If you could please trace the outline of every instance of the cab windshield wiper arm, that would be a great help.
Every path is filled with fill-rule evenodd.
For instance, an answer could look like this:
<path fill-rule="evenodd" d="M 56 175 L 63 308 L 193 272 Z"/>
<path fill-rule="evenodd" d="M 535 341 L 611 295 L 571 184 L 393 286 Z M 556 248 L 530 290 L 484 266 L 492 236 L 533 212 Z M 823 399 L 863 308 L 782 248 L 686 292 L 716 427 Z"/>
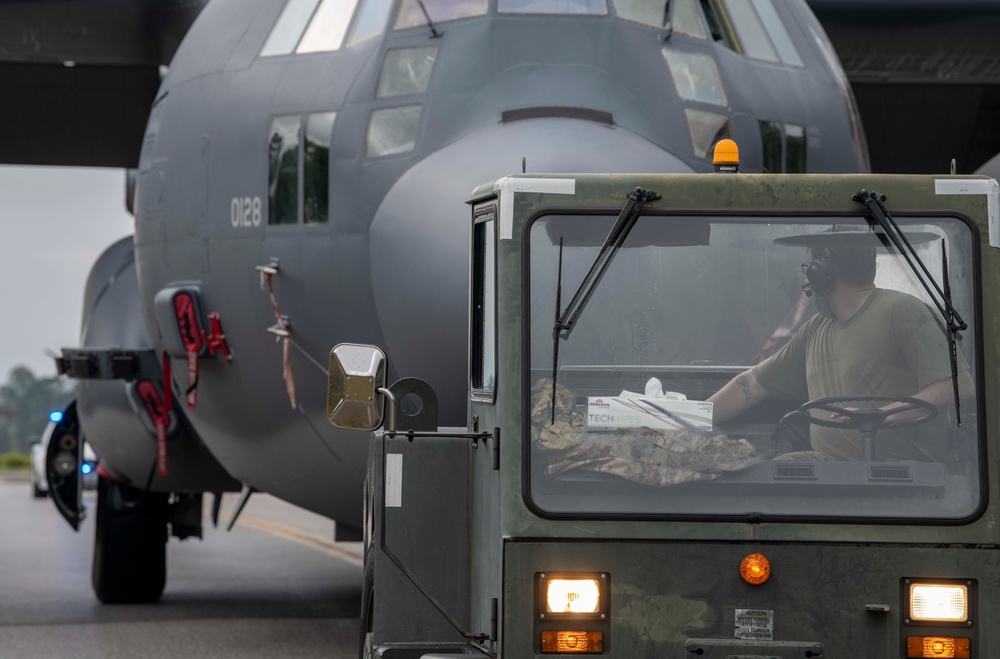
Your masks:
<path fill-rule="evenodd" d="M 661 199 L 660 194 L 637 187 L 628 196 L 626 203 L 584 278 L 563 313 L 558 312 L 553 332 L 556 337 L 566 337 L 572 329 L 580 314 L 598 285 L 611 261 L 631 231 L 646 202 Z"/>
<path fill-rule="evenodd" d="M 957 345 L 956 340 L 961 338 L 958 332 L 966 330 L 968 326 L 952 304 L 946 252 L 942 243 L 944 290 L 940 287 L 907 238 L 898 225 L 885 205 L 886 196 L 873 191 L 862 189 L 853 196 L 853 200 L 866 205 L 872 217 L 903 257 L 941 314 L 947 326 L 957 425 L 961 426 L 960 405 L 957 366 Z"/>
<path fill-rule="evenodd" d="M 637 187 L 627 196 L 627 201 L 584 278 L 566 308 L 561 311 L 562 268 L 563 242 L 560 237 L 560 245 L 555 314 L 555 321 L 553 329 L 553 358 L 551 422 L 554 423 L 556 400 L 556 392 L 559 340 L 568 336 L 583 309 L 602 278 L 609 264 L 633 228 L 644 205 L 649 201 L 660 199 L 662 195 Z"/>

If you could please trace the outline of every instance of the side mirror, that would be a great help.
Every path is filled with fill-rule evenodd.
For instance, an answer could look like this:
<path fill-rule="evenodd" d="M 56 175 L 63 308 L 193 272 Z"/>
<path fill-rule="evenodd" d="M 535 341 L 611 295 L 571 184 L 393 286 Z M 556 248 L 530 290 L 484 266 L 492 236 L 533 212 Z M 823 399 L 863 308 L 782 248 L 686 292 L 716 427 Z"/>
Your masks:
<path fill-rule="evenodd" d="M 386 387 L 386 357 L 383 351 L 373 345 L 338 344 L 330 353 L 327 399 L 327 419 L 333 426 L 344 429 L 375 431 L 382 423 L 385 397 L 378 389 Z"/>

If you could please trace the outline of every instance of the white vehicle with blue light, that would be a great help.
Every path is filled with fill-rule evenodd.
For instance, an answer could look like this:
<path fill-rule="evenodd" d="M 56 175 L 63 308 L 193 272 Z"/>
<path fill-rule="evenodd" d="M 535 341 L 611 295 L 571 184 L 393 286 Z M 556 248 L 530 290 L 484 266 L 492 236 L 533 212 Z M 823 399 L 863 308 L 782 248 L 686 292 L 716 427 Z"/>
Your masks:
<path fill-rule="evenodd" d="M 30 448 L 30 460 L 31 464 L 30 479 L 33 497 L 38 498 L 44 498 L 48 496 L 49 489 L 45 471 L 45 458 L 49 443 L 59 423 L 63 417 L 63 413 L 57 410 L 50 413 L 49 422 L 40 440 L 33 443 Z M 98 458 L 89 444 L 85 442 L 83 446 L 83 459 L 80 465 L 80 473 L 82 477 L 82 486 L 84 490 L 96 490 Z"/>

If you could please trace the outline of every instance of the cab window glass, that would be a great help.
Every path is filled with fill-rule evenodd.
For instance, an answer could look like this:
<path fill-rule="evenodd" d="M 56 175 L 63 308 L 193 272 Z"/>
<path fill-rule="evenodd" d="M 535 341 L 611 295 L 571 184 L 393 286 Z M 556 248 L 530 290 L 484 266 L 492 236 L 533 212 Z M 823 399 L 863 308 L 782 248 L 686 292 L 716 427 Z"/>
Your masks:
<path fill-rule="evenodd" d="M 380 98 L 408 94 L 421 93 L 426 90 L 435 61 L 438 47 L 425 47 L 423 48 L 399 49 L 387 50 L 379 78 L 376 96 Z"/>
<path fill-rule="evenodd" d="M 322 0 L 321 4 L 315 13 L 296 50 L 297 54 L 332 51 L 338 50 L 341 46 L 352 16 L 357 0 Z"/>
<path fill-rule="evenodd" d="M 777 54 L 759 17 L 751 4 L 751 0 L 724 0 L 725 6 L 739 37 L 744 53 L 751 58 L 771 62 L 779 62 Z"/>
<path fill-rule="evenodd" d="M 391 4 L 391 0 L 363 0 L 359 15 L 347 46 L 355 45 L 382 33 L 386 22 Z"/>
<path fill-rule="evenodd" d="M 686 108 L 685 113 L 689 128 L 694 154 L 697 158 L 706 158 L 717 142 L 722 139 L 731 137 L 730 125 L 728 116 L 690 108 Z"/>
<path fill-rule="evenodd" d="M 495 205 L 477 213 L 477 220 L 474 226 L 473 237 L 473 263 L 472 338 L 472 365 L 471 382 L 474 396 L 476 392 L 492 392 L 495 386 L 496 372 L 495 356 L 496 352 L 495 327 L 496 321 L 495 294 L 495 224 L 493 220 L 495 212 Z"/>
<path fill-rule="evenodd" d="M 682 99 L 723 106 L 726 106 L 726 98 L 714 60 L 710 56 L 700 53 L 683 52 L 665 46 L 662 51 L 667 63 L 678 94 Z"/>
<path fill-rule="evenodd" d="M 295 48 L 320 0 L 288 0 L 261 51 L 261 56 L 269 56 L 290 54 Z"/>
<path fill-rule="evenodd" d="M 591 14 L 600 15 L 607 14 L 607 8 L 605 0 L 498 0 L 498 11 L 502 13 L 545 14 Z"/>
<path fill-rule="evenodd" d="M 300 116 L 276 116 L 271 123 L 269 142 L 269 205 L 268 224 L 296 224 L 298 220 L 298 196 L 299 138 Z"/>
<path fill-rule="evenodd" d="M 372 112 L 367 133 L 367 147 L 366 151 L 368 157 L 379 157 L 409 152 L 414 149 L 419 128 L 420 110 L 420 105 L 412 105 L 399 107 L 379 109 Z"/>
<path fill-rule="evenodd" d="M 309 224 L 326 223 L 329 219 L 329 159 L 332 131 L 336 113 L 316 113 L 309 116 L 306 125 L 303 170 L 303 190 L 304 202 L 303 207 L 304 223 Z"/>
<path fill-rule="evenodd" d="M 976 320 L 978 236 L 961 217 L 894 212 L 894 218 L 935 281 L 948 281 L 955 308 L 968 323 L 952 366 L 951 347 L 940 311 L 906 260 L 862 215 L 791 214 L 663 213 L 646 207 L 595 285 L 571 332 L 553 338 L 553 315 L 591 268 L 617 218 L 617 213 L 542 212 L 528 225 L 522 293 L 528 318 L 528 383 L 521 404 L 530 501 L 543 512 L 608 518 L 647 515 L 778 516 L 881 521 L 900 519 L 939 525 L 941 519 L 961 520 L 977 512 L 984 496 L 982 434 L 976 414 L 979 331 Z M 884 397 L 910 398 L 936 386 L 946 390 L 943 400 L 909 424 L 860 427 L 830 418 L 836 407 L 849 413 L 888 404 Z M 868 292 L 868 303 L 841 326 L 821 303 L 830 291 L 805 295 L 802 263 L 826 258 L 836 284 Z M 756 398 L 742 414 L 733 414 L 732 400 L 710 398 L 749 369 L 768 384 L 768 397 Z M 811 399 L 814 419 L 829 423 L 805 423 L 797 410 Z M 956 413 L 953 386 L 959 389 L 961 424 Z M 539 209 L 527 206 L 515 214 L 515 220 Z"/>
<path fill-rule="evenodd" d="M 488 4 L 487 0 L 423 0 L 423 5 L 432 22 L 436 24 L 442 22 L 486 14 Z M 393 29 L 401 29 L 426 25 L 427 20 L 418 2 L 414 0 L 401 0 Z"/>
<path fill-rule="evenodd" d="M 756 10 L 782 62 L 790 66 L 803 67 L 804 63 L 797 49 L 780 16 L 774 6 L 772 0 L 753 0 L 753 6 Z"/>

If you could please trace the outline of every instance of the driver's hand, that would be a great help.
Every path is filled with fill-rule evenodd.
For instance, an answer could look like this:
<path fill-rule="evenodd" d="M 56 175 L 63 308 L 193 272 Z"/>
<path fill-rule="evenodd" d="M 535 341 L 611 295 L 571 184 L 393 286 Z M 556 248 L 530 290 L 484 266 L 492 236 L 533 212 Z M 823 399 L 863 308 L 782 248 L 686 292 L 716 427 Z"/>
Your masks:
<path fill-rule="evenodd" d="M 884 419 L 883 424 L 888 425 L 895 423 L 900 423 L 920 415 L 920 410 L 910 410 L 912 411 L 895 414 L 891 414 Z M 831 412 L 830 417 L 831 420 L 846 422 L 850 418 L 846 415 L 835 412 Z M 904 406 L 904 403 L 891 403 L 880 408 L 881 411 L 888 412 L 895 408 Z M 843 407 L 845 411 L 860 409 L 856 407 Z"/>
<path fill-rule="evenodd" d="M 847 415 L 835 412 L 830 412 L 830 420 L 845 422 L 849 420 L 849 418 Z M 859 409 L 855 407 L 844 407 L 843 410 L 850 411 Z"/>

